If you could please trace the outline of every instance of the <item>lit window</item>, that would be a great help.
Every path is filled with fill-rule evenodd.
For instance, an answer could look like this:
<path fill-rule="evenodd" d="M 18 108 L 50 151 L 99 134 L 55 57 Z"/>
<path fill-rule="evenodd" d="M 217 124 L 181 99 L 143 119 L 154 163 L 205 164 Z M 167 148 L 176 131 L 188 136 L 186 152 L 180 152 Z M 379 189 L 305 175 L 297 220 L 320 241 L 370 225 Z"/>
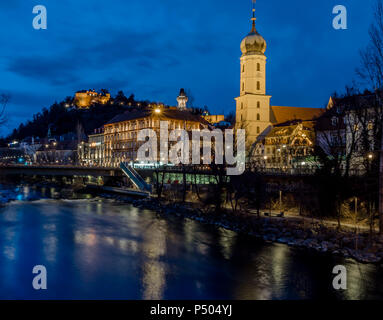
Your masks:
<path fill-rule="evenodd" d="M 333 118 L 332 116 L 331 123 L 332 121 L 332 126 L 337 126 L 338 122 L 338 118 L 334 116 Z"/>

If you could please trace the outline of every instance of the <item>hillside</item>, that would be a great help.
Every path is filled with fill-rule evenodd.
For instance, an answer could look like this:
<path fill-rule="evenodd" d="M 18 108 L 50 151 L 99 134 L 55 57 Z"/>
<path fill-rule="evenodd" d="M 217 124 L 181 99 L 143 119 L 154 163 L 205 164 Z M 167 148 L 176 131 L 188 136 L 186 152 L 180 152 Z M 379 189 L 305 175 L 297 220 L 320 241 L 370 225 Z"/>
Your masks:
<path fill-rule="evenodd" d="M 94 104 L 87 109 L 82 109 L 76 108 L 73 103 L 73 99 L 70 96 L 63 101 L 58 103 L 54 103 L 49 109 L 43 107 L 42 111 L 34 115 L 32 119 L 19 125 L 5 140 L 22 140 L 28 137 L 36 137 L 43 138 L 47 136 L 49 128 L 52 136 L 59 136 L 71 132 L 77 133 L 78 127 L 82 127 L 85 134 L 90 134 L 97 128 L 102 126 L 111 119 L 120 113 L 139 108 L 143 108 L 149 105 L 150 101 L 135 101 L 133 94 L 127 99 L 121 91 L 116 97 L 106 104 Z"/>
<path fill-rule="evenodd" d="M 117 115 L 126 112 L 148 107 L 149 105 L 154 103 L 147 100 L 143 101 L 136 101 L 133 94 L 127 99 L 121 90 L 119 93 L 106 104 L 100 104 L 96 103 L 92 105 L 87 109 L 82 109 L 75 106 L 73 98 L 67 97 L 63 102 L 55 103 L 48 109 L 44 107 L 41 112 L 33 115 L 33 119 L 19 125 L 2 143 L 16 140 L 21 141 L 26 138 L 34 137 L 45 138 L 48 134 L 49 129 L 51 136 L 60 136 L 69 133 L 79 134 L 79 130 L 87 135 L 93 133 L 95 129 L 102 127 L 106 123 Z M 202 114 L 205 109 L 195 108 L 188 108 L 194 114 Z"/>

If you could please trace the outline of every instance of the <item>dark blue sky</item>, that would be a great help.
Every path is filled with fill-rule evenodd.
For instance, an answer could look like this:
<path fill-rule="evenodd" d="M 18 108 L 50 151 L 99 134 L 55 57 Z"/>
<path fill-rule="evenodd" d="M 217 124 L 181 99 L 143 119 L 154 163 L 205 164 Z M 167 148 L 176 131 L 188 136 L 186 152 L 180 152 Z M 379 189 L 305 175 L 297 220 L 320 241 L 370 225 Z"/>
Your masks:
<path fill-rule="evenodd" d="M 9 121 L 5 128 L 0 129 L 0 134 L 8 133 L 11 129 L 45 107 L 49 107 L 55 100 L 59 101 L 81 89 L 96 88 L 107 88 L 113 94 L 122 89 L 127 95 L 133 92 L 137 98 L 173 104 L 181 86 L 191 90 L 197 106 L 209 106 L 210 110 L 217 113 L 227 113 L 235 109 L 234 97 L 239 94 L 239 61 L 241 40 L 250 30 L 251 0 L 85 0 L 9 0 L 0 2 L 1 37 L 2 41 L 0 57 L 0 92 L 11 93 L 11 102 L 7 109 Z M 320 0 L 315 1 L 291 0 L 257 0 L 257 29 L 267 41 L 267 91 L 272 97 L 272 105 L 312 107 L 323 107 L 333 90 L 341 90 L 355 78 L 355 70 L 359 62 L 359 50 L 368 43 L 368 27 L 372 20 L 372 8 L 375 0 Z M 332 28 L 332 8 L 340 3 L 348 8 L 348 30 L 338 32 Z M 48 29 L 36 31 L 32 27 L 32 7 L 39 4 L 45 5 L 48 11 Z"/>

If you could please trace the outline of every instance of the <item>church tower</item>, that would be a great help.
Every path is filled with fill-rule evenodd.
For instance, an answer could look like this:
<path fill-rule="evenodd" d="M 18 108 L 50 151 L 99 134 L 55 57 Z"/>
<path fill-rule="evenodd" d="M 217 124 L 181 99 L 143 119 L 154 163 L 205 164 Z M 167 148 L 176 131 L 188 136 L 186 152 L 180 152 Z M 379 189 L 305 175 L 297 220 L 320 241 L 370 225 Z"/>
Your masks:
<path fill-rule="evenodd" d="M 271 127 L 270 110 L 270 100 L 271 96 L 266 95 L 266 58 L 265 54 L 266 48 L 266 42 L 262 36 L 257 32 L 255 25 L 256 20 L 255 15 L 254 0 L 253 3 L 252 30 L 242 41 L 241 46 L 242 55 L 240 59 L 241 74 L 240 79 L 240 96 L 236 98 L 236 127 L 245 129 L 247 146 L 251 145 L 266 135 L 269 131 Z"/>

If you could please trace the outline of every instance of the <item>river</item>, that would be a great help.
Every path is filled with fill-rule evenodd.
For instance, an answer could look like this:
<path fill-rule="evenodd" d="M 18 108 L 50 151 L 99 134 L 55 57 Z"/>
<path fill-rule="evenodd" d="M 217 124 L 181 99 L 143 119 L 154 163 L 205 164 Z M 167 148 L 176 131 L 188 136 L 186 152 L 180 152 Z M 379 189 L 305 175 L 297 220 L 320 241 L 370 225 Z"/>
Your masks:
<path fill-rule="evenodd" d="M 266 243 L 219 228 L 202 224 L 188 219 L 158 217 L 155 212 L 139 209 L 133 206 L 99 198 L 72 200 L 60 200 L 48 199 L 43 194 L 39 200 L 30 201 L 30 189 L 26 187 L 12 190 L 17 193 L 16 199 L 0 208 L 0 299 L 7 299 L 373 299 L 383 299 L 383 267 L 371 264 L 366 265 L 347 259 L 290 247 L 286 245 Z M 340 264 L 346 266 L 348 273 L 348 289 L 340 292 L 332 288 L 332 268 Z M 35 265 L 45 265 L 47 272 L 47 290 L 34 290 L 32 286 L 33 275 L 32 270 Z"/>

